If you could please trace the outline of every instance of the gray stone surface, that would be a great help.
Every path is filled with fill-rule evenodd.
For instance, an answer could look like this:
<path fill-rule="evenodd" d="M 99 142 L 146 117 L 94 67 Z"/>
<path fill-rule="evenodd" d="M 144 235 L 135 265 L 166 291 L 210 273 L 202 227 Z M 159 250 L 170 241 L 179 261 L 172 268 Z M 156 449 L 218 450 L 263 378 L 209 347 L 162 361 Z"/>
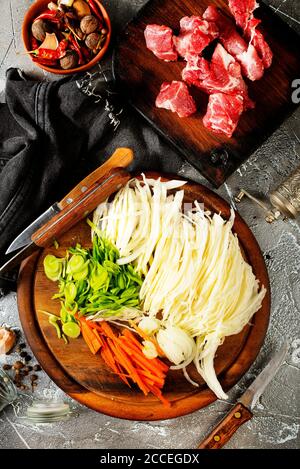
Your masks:
<path fill-rule="evenodd" d="M 173 420 L 154 422 L 131 422 L 108 417 L 94 412 L 67 398 L 43 372 L 36 395 L 47 396 L 59 396 L 69 401 L 78 414 L 69 420 L 53 425 L 40 425 L 31 426 L 21 418 L 30 397 L 21 396 L 16 409 L 6 408 L 0 415 L 0 448 L 190 448 L 194 448 L 231 406 L 245 388 L 263 367 L 270 355 L 286 337 L 290 345 L 288 357 L 256 406 L 253 420 L 244 425 L 230 441 L 226 448 L 299 448 L 300 406 L 299 386 L 300 382 L 300 290 L 299 286 L 300 256 L 300 221 L 279 221 L 270 226 L 266 224 L 262 211 L 246 199 L 237 208 L 253 231 L 265 255 L 272 286 L 272 312 L 270 325 L 264 345 L 256 362 L 247 374 L 230 393 L 229 403 L 220 401 L 191 415 Z M 232 196 L 241 187 L 263 196 L 276 187 L 289 172 L 300 163 L 300 111 L 298 111 L 282 125 L 260 149 L 219 189 L 218 193 L 233 204 Z M 1 9 L 0 28 L 0 89 L 4 88 L 5 70 L 10 66 L 20 66 L 26 71 L 45 79 L 51 78 L 34 67 L 28 57 L 20 54 L 23 50 L 20 38 L 22 17 L 31 2 L 27 0 L 0 0 Z M 115 32 L 146 2 L 140 0 L 127 0 L 111 1 L 105 0 L 106 4 L 111 15 Z M 267 2 L 296 29 L 300 32 L 300 6 L 298 0 L 271 0 Z M 16 295 L 13 293 L 0 300 L 0 322 L 20 327 L 16 302 Z M 208 184 L 187 164 L 182 167 L 182 174 Z M 5 359 L 10 363 L 16 358 L 13 354 Z"/>

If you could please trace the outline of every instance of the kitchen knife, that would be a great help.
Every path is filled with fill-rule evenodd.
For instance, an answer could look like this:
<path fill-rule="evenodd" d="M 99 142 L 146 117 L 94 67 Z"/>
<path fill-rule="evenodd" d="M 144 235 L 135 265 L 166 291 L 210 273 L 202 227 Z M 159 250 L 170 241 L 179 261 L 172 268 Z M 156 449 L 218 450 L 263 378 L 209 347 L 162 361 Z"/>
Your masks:
<path fill-rule="evenodd" d="M 13 268 L 30 255 L 38 248 L 45 247 L 54 242 L 56 238 L 67 231 L 73 226 L 88 215 L 92 211 L 102 202 L 128 182 L 131 177 L 129 173 L 122 169 L 117 168 L 109 171 L 105 179 L 96 182 L 86 189 L 86 191 L 70 203 L 35 232 L 31 235 L 31 240 L 29 244 L 21 249 L 18 253 L 4 264 L 0 269 L 0 276 Z"/>
<path fill-rule="evenodd" d="M 283 363 L 288 351 L 288 344 L 285 342 L 281 348 L 275 353 L 273 357 L 262 371 L 239 399 L 238 402 L 215 428 L 208 437 L 204 439 L 198 447 L 200 449 L 218 449 L 224 446 L 240 426 L 253 417 L 253 415 L 251 411 L 269 383 L 275 375 L 282 363 Z"/>
<path fill-rule="evenodd" d="M 125 168 L 130 165 L 133 160 L 133 151 L 128 148 L 118 148 L 109 159 L 84 179 L 74 188 L 59 202 L 54 204 L 36 219 L 16 237 L 7 249 L 6 254 L 8 254 L 14 251 L 30 244 L 32 235 L 36 231 L 53 217 L 75 200 L 86 191 L 88 187 L 95 183 L 105 176 L 108 171 L 113 168 Z"/>

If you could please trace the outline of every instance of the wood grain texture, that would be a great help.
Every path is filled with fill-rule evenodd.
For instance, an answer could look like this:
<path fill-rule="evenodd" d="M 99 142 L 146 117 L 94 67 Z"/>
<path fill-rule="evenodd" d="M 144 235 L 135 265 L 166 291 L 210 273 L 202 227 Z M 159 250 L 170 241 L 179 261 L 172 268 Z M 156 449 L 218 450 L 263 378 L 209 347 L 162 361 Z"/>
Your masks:
<path fill-rule="evenodd" d="M 124 147 L 125 148 L 117 148 L 113 155 L 109 158 L 98 168 L 91 173 L 84 179 L 74 188 L 58 203 L 58 207 L 62 210 L 70 205 L 70 203 L 77 199 L 79 197 L 85 192 L 87 188 L 98 182 L 105 177 L 108 172 L 115 168 L 125 168 L 129 166 L 133 161 L 134 156 L 132 150 Z"/>
<path fill-rule="evenodd" d="M 135 19 L 126 26 L 114 56 L 114 73 L 129 101 L 147 120 L 155 129 L 178 149 L 191 164 L 201 171 L 203 175 L 217 187 L 221 185 L 279 125 L 297 107 L 292 102 L 292 81 L 300 76 L 300 38 L 290 27 L 267 6 L 260 2 L 260 7 L 254 15 L 262 19 L 263 32 L 274 53 L 274 59 L 271 68 L 265 71 L 265 75 L 259 82 L 248 82 L 250 96 L 256 103 L 256 108 L 243 114 L 237 130 L 232 138 L 211 133 L 203 125 L 202 120 L 207 108 L 208 96 L 193 86 L 190 91 L 195 98 L 199 109 L 196 115 L 186 118 L 180 118 L 170 111 L 156 108 L 154 104 L 162 82 L 181 79 L 181 72 L 185 64 L 183 60 L 169 63 L 161 61 L 145 47 L 144 30 L 147 24 L 155 23 L 168 25 L 178 32 L 180 18 L 186 15 L 201 15 L 209 4 L 215 4 L 228 14 L 227 0 L 153 0 L 148 2 Z M 217 159 L 216 163 L 212 163 L 212 158 Z M 221 154 L 226 164 L 222 163 Z"/>
<path fill-rule="evenodd" d="M 198 447 L 200 449 L 220 449 L 229 441 L 232 436 L 238 429 L 242 425 L 253 417 L 252 412 L 241 403 L 237 403 L 231 410 L 213 430 L 208 436 L 208 437 L 203 440 Z"/>
<path fill-rule="evenodd" d="M 105 179 L 97 182 L 91 186 L 78 198 L 69 204 L 60 212 L 54 216 L 44 225 L 35 232 L 30 239 L 39 247 L 44 247 L 52 243 L 63 233 L 70 229 L 97 207 L 97 205 L 107 199 L 112 194 L 122 187 L 130 178 L 129 173 L 117 168 L 107 172 Z"/>
<path fill-rule="evenodd" d="M 176 417 L 192 412 L 213 402 L 216 398 L 201 379 L 192 365 L 189 370 L 191 377 L 199 382 L 199 388 L 195 388 L 185 381 L 181 373 L 173 371 L 168 377 L 165 390 L 166 395 L 172 402 L 171 408 L 165 408 L 153 397 L 145 397 L 134 387 L 131 391 L 114 375 L 107 369 L 100 356 L 93 356 L 81 338 L 71 341 L 67 346 L 56 337 L 55 331 L 49 324 L 45 315 L 37 311 L 43 309 L 59 315 L 59 303 L 50 299 L 56 290 L 56 284 L 48 280 L 43 273 L 42 261 L 46 254 L 64 255 L 66 248 L 78 242 L 86 246 L 90 245 L 90 230 L 83 221 L 59 238 L 59 250 L 50 247 L 43 250 L 40 255 L 29 258 L 22 266 L 19 279 L 18 294 L 19 311 L 23 329 L 34 354 L 50 377 L 64 390 L 74 398 L 94 409 L 116 417 L 139 420 L 153 420 Z M 268 290 L 261 309 L 257 312 L 252 322 L 253 326 L 247 326 L 239 335 L 228 337 L 218 350 L 215 365 L 223 386 L 226 391 L 237 382 L 253 362 L 261 347 L 267 329 L 270 310 L 270 293 L 268 276 L 262 255 L 255 239 L 244 221 L 236 214 L 234 229 L 238 235 L 241 246 L 258 279 Z M 208 189 L 200 185 L 190 183 L 185 186 L 185 202 L 197 200 L 209 210 L 219 212 L 227 219 L 230 215 L 230 207 L 225 201 Z M 158 177 L 158 173 L 147 173 L 148 177 Z"/>

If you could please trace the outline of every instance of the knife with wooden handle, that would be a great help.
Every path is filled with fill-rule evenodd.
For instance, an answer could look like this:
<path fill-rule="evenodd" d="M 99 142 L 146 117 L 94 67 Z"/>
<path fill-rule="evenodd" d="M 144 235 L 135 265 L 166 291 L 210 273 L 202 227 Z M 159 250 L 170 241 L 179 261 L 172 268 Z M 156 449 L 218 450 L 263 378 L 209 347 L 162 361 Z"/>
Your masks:
<path fill-rule="evenodd" d="M 133 159 L 133 151 L 128 148 L 117 148 L 111 157 L 107 160 L 99 167 L 91 173 L 74 188 L 58 203 L 58 207 L 62 210 L 63 209 L 79 197 L 85 192 L 87 188 L 98 181 L 105 176 L 111 169 L 118 168 L 126 168 L 132 163 Z"/>
<path fill-rule="evenodd" d="M 233 408 L 226 415 L 208 436 L 202 441 L 198 447 L 200 449 L 219 449 L 223 447 L 237 430 L 242 425 L 253 417 L 252 411 L 251 411 L 269 383 L 275 375 L 282 363 L 283 363 L 288 351 L 288 344 L 285 342 L 281 348 L 275 353 L 273 357 L 262 371 L 247 389 Z"/>
<path fill-rule="evenodd" d="M 241 425 L 242 425 L 253 417 L 253 415 L 251 411 L 241 403 L 237 403 L 233 408 L 215 428 L 210 434 L 209 436 L 202 441 L 198 448 L 201 449 L 218 449 L 224 446 Z"/>
<path fill-rule="evenodd" d="M 81 182 L 59 203 L 55 204 L 57 208 L 51 212 L 51 217 L 47 216 L 44 223 L 35 226 L 35 230 L 32 230 L 33 223 L 28 236 L 28 228 L 23 232 L 29 239 L 25 246 L 13 257 L 8 260 L 0 269 L 0 275 L 5 273 L 20 264 L 20 262 L 33 253 L 36 249 L 49 245 L 60 235 L 64 233 L 77 223 L 84 218 L 102 202 L 119 189 L 130 180 L 130 174 L 123 169 L 115 167 L 116 160 L 125 166 L 131 163 L 133 156 L 132 150 L 126 149 L 118 149 L 117 155 L 115 152 L 112 158 L 107 161 L 104 167 L 100 167 Z"/>
<path fill-rule="evenodd" d="M 55 203 L 35 220 L 19 234 L 7 249 L 6 254 L 8 254 L 31 243 L 31 235 L 58 213 L 79 198 L 90 186 L 99 181 L 113 168 L 126 168 L 133 162 L 133 151 L 128 148 L 117 148 L 113 155 L 99 167 L 81 181 L 59 202 Z"/>

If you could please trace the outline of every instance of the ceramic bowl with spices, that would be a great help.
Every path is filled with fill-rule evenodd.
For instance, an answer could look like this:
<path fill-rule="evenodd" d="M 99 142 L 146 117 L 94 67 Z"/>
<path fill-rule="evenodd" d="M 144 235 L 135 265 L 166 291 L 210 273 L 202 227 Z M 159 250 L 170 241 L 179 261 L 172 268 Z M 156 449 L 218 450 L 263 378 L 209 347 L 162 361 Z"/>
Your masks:
<path fill-rule="evenodd" d="M 108 48 L 111 36 L 111 25 L 109 17 L 105 9 L 99 0 L 36 0 L 27 11 L 23 22 L 22 33 L 25 49 L 37 66 L 51 73 L 65 75 L 84 71 L 92 67 L 102 59 Z"/>

